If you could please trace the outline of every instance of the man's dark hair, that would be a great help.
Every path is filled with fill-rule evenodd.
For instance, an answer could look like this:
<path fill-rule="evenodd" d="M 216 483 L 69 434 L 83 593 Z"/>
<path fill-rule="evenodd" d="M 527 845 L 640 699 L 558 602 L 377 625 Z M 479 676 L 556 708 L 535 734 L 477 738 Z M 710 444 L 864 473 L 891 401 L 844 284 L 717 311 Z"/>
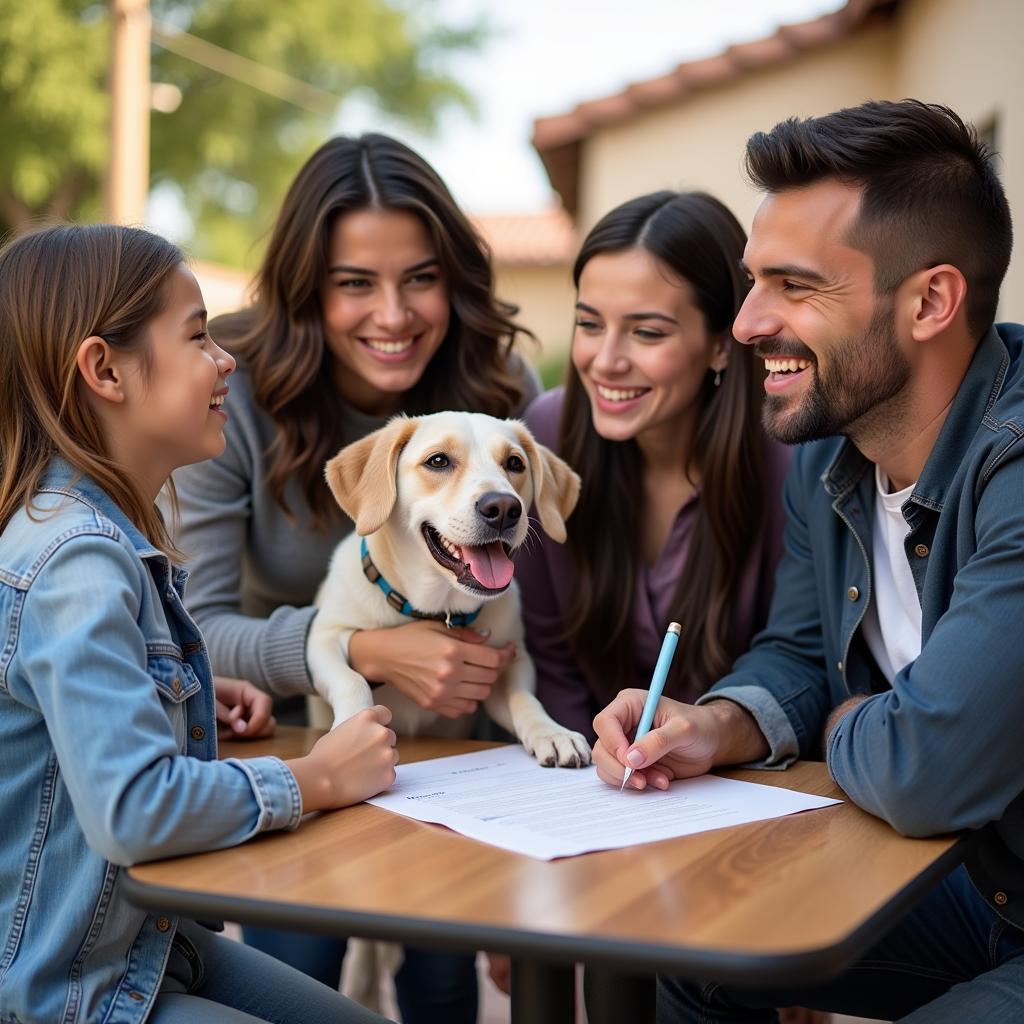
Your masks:
<path fill-rule="evenodd" d="M 899 102 L 873 101 L 816 118 L 783 120 L 769 132 L 757 132 L 747 142 L 746 170 L 755 187 L 774 194 L 832 179 L 864 188 L 861 209 L 846 241 L 874 259 L 876 291 L 891 294 L 911 273 L 947 262 L 960 270 L 967 282 L 966 315 L 971 332 L 978 338 L 994 320 L 1000 285 L 1007 269 L 1012 247 L 1012 224 L 1005 192 L 994 169 L 992 153 L 978 138 L 976 131 L 948 107 L 907 99 Z"/>

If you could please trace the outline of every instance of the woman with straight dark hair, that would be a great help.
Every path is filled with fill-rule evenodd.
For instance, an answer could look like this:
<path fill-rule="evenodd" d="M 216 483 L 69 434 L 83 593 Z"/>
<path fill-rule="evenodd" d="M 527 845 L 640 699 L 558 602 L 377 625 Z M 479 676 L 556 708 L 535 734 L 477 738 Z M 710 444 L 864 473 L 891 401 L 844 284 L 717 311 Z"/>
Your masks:
<path fill-rule="evenodd" d="M 668 621 L 681 622 L 682 634 L 665 693 L 693 701 L 727 670 L 765 619 L 781 544 L 782 516 L 779 497 L 788 455 L 765 437 L 760 424 L 761 387 L 752 350 L 734 343 L 730 326 L 747 289 L 741 263 L 746 235 L 726 206 L 707 194 L 663 191 L 631 200 L 608 213 L 586 237 L 573 269 L 578 296 L 570 366 L 565 387 L 539 397 L 525 418 L 542 442 L 550 444 L 580 473 L 584 485 L 563 549 L 542 540 L 519 568 L 528 643 L 536 664 L 541 698 L 555 718 L 593 738 L 592 718 L 624 685 L 647 687 Z"/>
<path fill-rule="evenodd" d="M 782 538 L 781 490 L 789 455 L 765 437 L 760 424 L 762 387 L 751 348 L 735 344 L 730 327 L 748 288 L 741 264 L 746 238 L 737 220 L 722 203 L 705 193 L 661 191 L 625 202 L 601 219 L 585 239 L 572 271 L 577 289 L 576 320 L 566 385 L 539 397 L 524 418 L 539 440 L 559 453 L 582 477 L 582 491 L 563 547 L 542 536 L 517 566 L 528 648 L 537 670 L 538 695 L 553 718 L 593 739 L 593 718 L 623 687 L 647 687 L 669 621 L 679 621 L 683 631 L 664 693 L 693 702 L 728 670 L 766 620 Z M 634 985 L 607 972 L 586 972 L 588 1007 L 592 1020 L 653 1019 L 653 978 Z"/>
<path fill-rule="evenodd" d="M 535 377 L 512 351 L 515 308 L 497 300 L 488 252 L 434 170 L 414 152 L 391 137 L 372 135 L 332 138 L 307 161 L 288 190 L 271 236 L 249 308 L 214 321 L 210 331 L 238 358 L 225 454 L 175 475 L 182 512 L 181 546 L 194 555 L 190 608 L 207 636 L 216 672 L 249 680 L 281 699 L 274 705 L 280 720 L 300 720 L 312 685 L 306 657 L 306 640 L 316 609 L 311 605 L 335 547 L 354 527 L 335 504 L 323 477 L 324 463 L 342 447 L 381 427 L 394 413 L 428 413 L 448 409 L 483 412 L 502 417 L 519 415 L 538 390 Z M 396 687 L 423 706 L 451 718 L 473 713 L 513 654 L 511 647 L 494 648 L 472 628 L 447 630 L 442 622 L 410 619 L 408 624 L 389 630 L 364 630 L 344 638 L 349 663 L 372 682 Z M 409 949 L 396 978 L 400 1008 L 406 1024 L 475 1022 L 477 998 L 473 957 Z M 246 928 L 246 939 L 336 986 L 345 942 Z"/>

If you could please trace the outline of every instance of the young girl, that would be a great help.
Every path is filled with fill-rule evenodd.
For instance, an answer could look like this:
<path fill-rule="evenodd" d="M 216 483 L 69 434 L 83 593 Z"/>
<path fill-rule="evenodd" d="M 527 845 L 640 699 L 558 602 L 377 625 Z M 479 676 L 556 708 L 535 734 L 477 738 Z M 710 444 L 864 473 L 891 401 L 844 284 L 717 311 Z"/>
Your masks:
<path fill-rule="evenodd" d="M 365 711 L 326 736 L 302 759 L 217 760 L 215 702 L 242 707 L 251 734 L 264 729 L 269 703 L 237 680 L 216 694 L 203 638 L 182 604 L 185 575 L 153 501 L 174 468 L 219 455 L 230 405 L 228 382 L 235 360 L 209 338 L 200 290 L 177 248 L 143 230 L 102 226 L 50 228 L 12 242 L 0 254 L 0 378 L 8 383 L 0 423 L 0 802 L 0 1020 L 30 1024 L 252 1022 L 369 1022 L 381 1019 L 299 972 L 193 922 L 135 909 L 122 896 L 122 867 L 136 862 L 234 845 L 267 830 L 296 827 L 304 812 L 346 806 L 379 792 L 394 780 L 394 737 L 382 706 Z"/>
<path fill-rule="evenodd" d="M 315 611 L 312 603 L 336 545 L 352 530 L 352 523 L 339 511 L 323 479 L 323 465 L 343 446 L 378 428 L 396 412 L 425 413 L 453 409 L 517 416 L 538 390 L 534 378 L 510 349 L 517 330 L 510 308 L 494 299 L 492 269 L 485 249 L 435 171 L 408 147 L 383 135 L 332 138 L 307 161 L 287 193 L 260 268 L 252 307 L 213 323 L 213 332 L 239 359 L 223 456 L 175 474 L 182 510 L 181 545 L 193 555 L 189 606 L 207 636 L 215 671 L 249 680 L 280 698 L 298 694 L 298 710 L 278 700 L 277 717 L 294 721 L 312 687 L 304 646 Z M 347 652 L 350 663 L 369 680 L 397 688 L 425 707 L 452 718 L 472 713 L 513 655 L 470 629 L 447 630 L 442 623 L 410 619 L 406 626 L 355 633 Z M 476 975 L 472 956 L 409 949 L 395 982 L 405 1024 L 473 1024 L 477 1017 Z M 246 928 L 245 938 L 332 985 L 338 984 L 345 941 Z"/>

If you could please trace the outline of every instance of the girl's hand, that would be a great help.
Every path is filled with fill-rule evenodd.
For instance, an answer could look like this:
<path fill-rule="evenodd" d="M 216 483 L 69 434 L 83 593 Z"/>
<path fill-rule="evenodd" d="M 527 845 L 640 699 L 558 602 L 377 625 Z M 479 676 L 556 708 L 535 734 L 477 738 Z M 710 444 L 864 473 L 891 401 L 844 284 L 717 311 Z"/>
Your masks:
<path fill-rule="evenodd" d="M 224 676 L 214 676 L 216 703 L 216 715 L 219 739 L 256 739 L 272 735 L 276 726 L 276 720 L 272 713 L 272 698 L 248 681 Z"/>
<path fill-rule="evenodd" d="M 396 735 L 388 726 L 392 713 L 385 707 L 378 705 L 359 712 L 320 738 L 306 756 L 286 762 L 296 778 L 302 796 L 304 812 L 334 809 L 361 802 L 389 787 L 394 781 L 398 754 L 395 748 Z"/>
<path fill-rule="evenodd" d="M 474 713 L 479 703 L 487 698 L 495 681 L 517 654 L 511 642 L 500 649 L 486 644 L 488 632 L 481 633 L 470 627 L 448 628 L 442 623 L 429 620 L 421 620 L 390 629 L 362 630 L 352 635 L 349 646 L 349 661 L 352 667 L 369 681 L 390 684 L 422 707 L 450 719 Z"/>

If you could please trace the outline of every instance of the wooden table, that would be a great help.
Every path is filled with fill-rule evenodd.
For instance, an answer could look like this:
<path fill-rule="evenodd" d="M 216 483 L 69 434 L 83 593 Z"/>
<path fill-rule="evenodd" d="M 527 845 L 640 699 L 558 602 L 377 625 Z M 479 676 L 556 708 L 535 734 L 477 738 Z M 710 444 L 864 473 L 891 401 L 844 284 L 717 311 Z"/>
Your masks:
<path fill-rule="evenodd" d="M 128 871 L 127 894 L 138 905 L 193 917 L 214 916 L 254 924 L 340 935 L 372 937 L 438 948 L 499 951 L 513 954 L 513 1020 L 533 1024 L 572 1019 L 572 961 L 752 984 L 806 982 L 837 973 L 882 934 L 963 857 L 957 838 L 905 839 L 880 820 L 846 802 L 826 809 L 656 843 L 546 862 L 502 850 L 365 804 L 307 818 L 295 832 L 266 834 L 239 847 L 137 866 Z M 802 762 L 785 772 L 728 771 L 729 777 L 841 798 L 822 763 Z M 320 734 L 315 730 L 283 726 L 269 741 L 225 744 L 221 756 L 301 756 Z M 404 762 L 482 749 L 494 743 L 403 738 L 398 745 Z"/>

